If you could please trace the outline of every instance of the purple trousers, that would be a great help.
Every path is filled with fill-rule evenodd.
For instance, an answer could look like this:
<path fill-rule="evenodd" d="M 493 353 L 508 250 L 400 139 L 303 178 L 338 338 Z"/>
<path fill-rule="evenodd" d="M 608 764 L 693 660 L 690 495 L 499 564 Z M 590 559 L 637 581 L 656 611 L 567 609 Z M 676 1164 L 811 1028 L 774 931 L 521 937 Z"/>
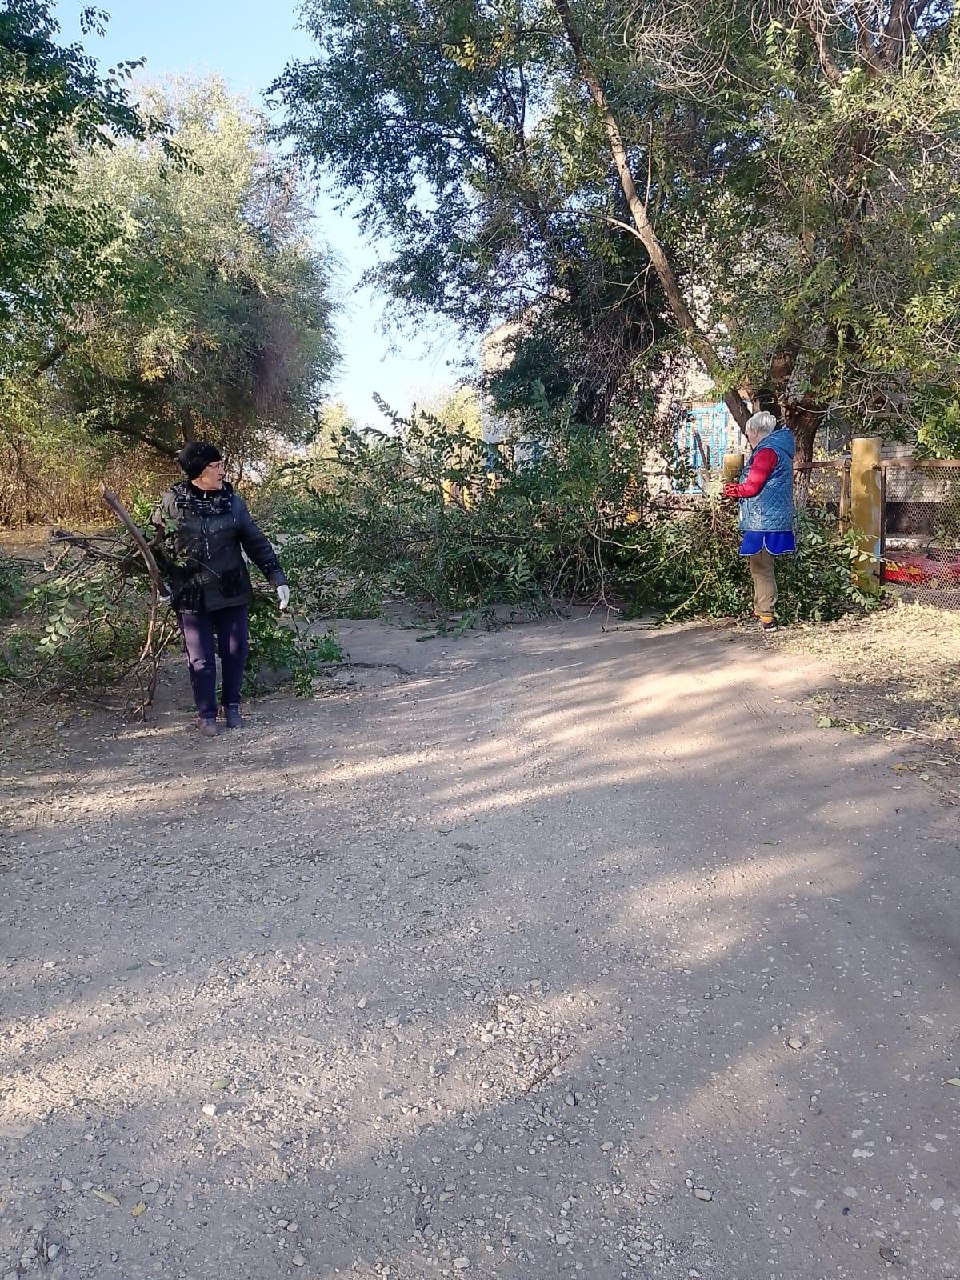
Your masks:
<path fill-rule="evenodd" d="M 177 615 L 184 641 L 194 699 L 198 715 L 205 719 L 215 719 L 217 714 L 216 657 L 219 652 L 222 677 L 221 701 L 224 706 L 239 704 L 246 662 L 249 649 L 248 608 L 244 605 L 207 612 L 180 611 Z"/>

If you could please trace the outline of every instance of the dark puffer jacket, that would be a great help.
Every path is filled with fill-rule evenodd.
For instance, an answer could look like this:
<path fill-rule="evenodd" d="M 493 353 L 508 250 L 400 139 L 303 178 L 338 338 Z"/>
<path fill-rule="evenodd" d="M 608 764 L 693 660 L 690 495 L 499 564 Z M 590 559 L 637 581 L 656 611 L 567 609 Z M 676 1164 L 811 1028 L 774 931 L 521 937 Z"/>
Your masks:
<path fill-rule="evenodd" d="M 227 483 L 217 492 L 202 493 L 185 480 L 170 487 L 151 520 L 157 532 L 153 543 L 159 566 L 171 586 L 172 604 L 176 610 L 211 611 L 250 603 L 252 587 L 243 552 L 275 587 L 287 582 L 273 547 L 253 519 L 244 500 Z"/>

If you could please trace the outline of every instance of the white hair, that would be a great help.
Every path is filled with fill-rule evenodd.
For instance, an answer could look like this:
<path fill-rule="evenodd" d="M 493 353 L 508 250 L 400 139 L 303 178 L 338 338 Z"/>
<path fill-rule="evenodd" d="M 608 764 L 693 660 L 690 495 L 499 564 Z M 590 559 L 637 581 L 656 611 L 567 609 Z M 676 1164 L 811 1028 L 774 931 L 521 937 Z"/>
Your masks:
<path fill-rule="evenodd" d="M 762 438 L 774 431 L 777 426 L 777 420 L 774 414 L 763 410 L 752 415 L 745 424 L 745 432 L 749 432 L 758 438 Z"/>

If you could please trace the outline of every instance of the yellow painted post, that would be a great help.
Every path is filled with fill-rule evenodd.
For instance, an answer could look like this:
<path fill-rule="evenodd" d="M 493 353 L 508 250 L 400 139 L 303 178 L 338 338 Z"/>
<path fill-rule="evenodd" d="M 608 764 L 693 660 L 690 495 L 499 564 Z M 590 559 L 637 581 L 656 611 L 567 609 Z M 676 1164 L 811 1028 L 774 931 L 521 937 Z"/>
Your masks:
<path fill-rule="evenodd" d="M 882 550 L 883 518 L 881 495 L 880 451 L 881 443 L 878 437 L 860 437 L 852 439 L 850 480 L 851 498 L 851 523 L 858 536 L 860 548 L 870 557 L 858 567 L 856 578 L 861 589 L 876 593 L 880 591 L 880 575 Z"/>
<path fill-rule="evenodd" d="M 729 453 L 723 456 L 722 471 L 724 483 L 737 483 L 744 465 L 744 455 L 741 453 Z"/>

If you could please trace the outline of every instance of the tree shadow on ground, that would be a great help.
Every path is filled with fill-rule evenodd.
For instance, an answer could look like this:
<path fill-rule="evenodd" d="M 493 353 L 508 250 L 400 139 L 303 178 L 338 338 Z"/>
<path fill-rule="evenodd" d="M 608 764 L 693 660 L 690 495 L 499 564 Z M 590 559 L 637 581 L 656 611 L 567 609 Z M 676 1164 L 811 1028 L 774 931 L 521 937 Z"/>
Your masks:
<path fill-rule="evenodd" d="M 924 795 L 895 775 L 888 746 L 818 729 L 789 699 L 796 686 L 773 659 L 693 628 L 640 637 L 585 625 L 528 631 L 467 667 L 427 670 L 400 686 L 304 706 L 295 719 L 282 704 L 263 709 L 260 728 L 241 741 L 198 745 L 175 734 L 133 739 L 89 770 L 101 789 L 100 809 L 88 814 L 82 777 L 53 822 L 26 808 L 2 885 L 9 960 L 5 975 L 3 1256 L 13 1268 L 31 1240 L 56 1245 L 51 1274 L 113 1276 L 562 1276 L 859 1277 L 900 1261 L 919 1276 L 954 1276 L 960 1193 L 949 1143 L 959 1094 L 942 1083 L 956 1072 L 957 852 Z"/>

